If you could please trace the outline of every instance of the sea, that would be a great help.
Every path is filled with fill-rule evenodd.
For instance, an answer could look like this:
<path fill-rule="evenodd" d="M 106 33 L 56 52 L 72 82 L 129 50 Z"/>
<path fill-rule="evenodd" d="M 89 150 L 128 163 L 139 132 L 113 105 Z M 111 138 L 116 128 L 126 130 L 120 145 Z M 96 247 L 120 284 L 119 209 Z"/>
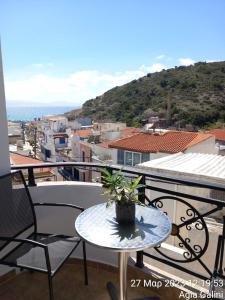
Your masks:
<path fill-rule="evenodd" d="M 50 115 L 56 115 L 71 111 L 71 110 L 76 109 L 76 107 L 64 106 L 32 106 L 34 107 L 28 106 L 8 106 L 7 109 L 7 117 L 9 121 L 31 121 L 35 119 L 42 118 L 43 116 Z"/>

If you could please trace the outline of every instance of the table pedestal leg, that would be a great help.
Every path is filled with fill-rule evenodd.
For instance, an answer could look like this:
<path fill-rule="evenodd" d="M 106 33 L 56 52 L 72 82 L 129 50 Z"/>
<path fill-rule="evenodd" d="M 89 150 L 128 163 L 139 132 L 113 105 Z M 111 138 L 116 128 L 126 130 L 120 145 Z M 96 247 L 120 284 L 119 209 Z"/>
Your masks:
<path fill-rule="evenodd" d="M 119 258 L 120 278 L 120 300 L 126 300 L 127 298 L 127 269 L 128 253 L 124 252 L 122 252 L 119 254 Z"/>
<path fill-rule="evenodd" d="M 118 291 L 114 285 L 110 282 L 107 283 L 107 288 L 112 300 L 127 300 L 127 269 L 128 253 L 124 252 L 120 252 L 122 253 L 119 253 L 119 259 L 120 285 L 120 292 L 118 292 Z"/>

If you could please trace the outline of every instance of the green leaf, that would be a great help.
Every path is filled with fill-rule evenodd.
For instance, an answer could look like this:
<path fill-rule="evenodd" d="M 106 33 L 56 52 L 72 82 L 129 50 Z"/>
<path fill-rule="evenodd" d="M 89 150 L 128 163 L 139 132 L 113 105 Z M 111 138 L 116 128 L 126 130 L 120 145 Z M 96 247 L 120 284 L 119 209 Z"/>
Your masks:
<path fill-rule="evenodd" d="M 133 184 L 133 188 L 137 188 L 138 185 L 142 178 L 142 176 L 140 176 L 134 180 Z"/>

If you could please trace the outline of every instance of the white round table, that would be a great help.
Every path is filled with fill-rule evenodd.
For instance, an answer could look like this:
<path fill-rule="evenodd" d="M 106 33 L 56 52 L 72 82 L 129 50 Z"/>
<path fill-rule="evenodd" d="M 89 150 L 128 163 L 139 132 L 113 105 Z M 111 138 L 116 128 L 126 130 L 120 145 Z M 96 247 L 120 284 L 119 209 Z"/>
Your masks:
<path fill-rule="evenodd" d="M 128 253 L 130 252 L 143 250 L 160 244 L 170 235 L 172 227 L 171 222 L 167 216 L 157 208 L 136 205 L 136 217 L 135 224 L 131 225 L 121 225 L 116 222 L 115 208 L 114 204 L 107 208 L 105 203 L 93 206 L 87 209 L 78 216 L 75 222 L 75 227 L 78 235 L 90 244 L 113 251 L 119 252 L 120 282 L 120 300 L 127 300 L 127 267 Z M 112 288 L 112 284 L 110 282 L 107 286 L 111 295 L 112 299 L 118 299 L 115 293 L 115 289 Z"/>

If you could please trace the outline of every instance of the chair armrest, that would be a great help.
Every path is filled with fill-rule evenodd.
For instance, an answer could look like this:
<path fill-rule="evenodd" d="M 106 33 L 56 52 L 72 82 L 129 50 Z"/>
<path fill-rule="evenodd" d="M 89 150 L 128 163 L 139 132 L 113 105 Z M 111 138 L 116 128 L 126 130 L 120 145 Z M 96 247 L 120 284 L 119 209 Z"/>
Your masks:
<path fill-rule="evenodd" d="M 48 246 L 44 244 L 33 240 L 21 238 L 5 237 L 0 236 L 0 240 L 10 242 L 18 242 L 31 244 L 36 246 L 41 247 L 45 249 L 49 248 L 48 247 Z"/>
<path fill-rule="evenodd" d="M 84 208 L 71 204 L 61 203 L 35 203 L 32 205 L 37 206 L 46 206 L 61 207 L 68 207 L 76 209 L 83 211 L 84 211 Z"/>

